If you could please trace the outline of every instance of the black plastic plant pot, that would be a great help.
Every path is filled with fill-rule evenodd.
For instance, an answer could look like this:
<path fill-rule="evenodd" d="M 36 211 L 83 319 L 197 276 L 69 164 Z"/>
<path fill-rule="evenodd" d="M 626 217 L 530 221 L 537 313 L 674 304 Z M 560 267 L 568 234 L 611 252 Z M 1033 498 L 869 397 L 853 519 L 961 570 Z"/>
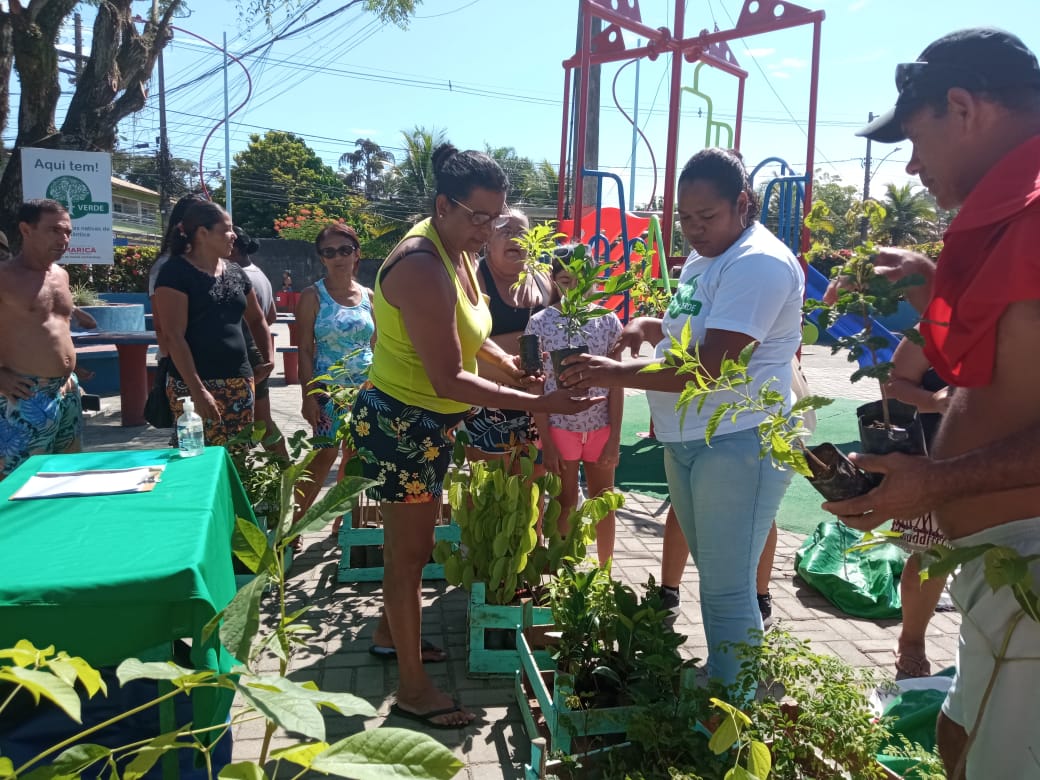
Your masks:
<path fill-rule="evenodd" d="M 533 376 L 539 374 L 542 370 L 542 358 L 539 337 L 534 334 L 527 334 L 519 336 L 519 352 L 522 370 L 528 375 Z"/>
<path fill-rule="evenodd" d="M 888 406 L 890 425 L 885 427 L 882 401 L 875 401 L 859 407 L 857 413 L 861 445 L 861 450 L 869 454 L 884 455 L 896 452 L 911 455 L 926 455 L 927 451 L 922 424 L 916 407 L 894 399 L 888 399 Z M 869 474 L 875 487 L 884 479 L 882 474 Z"/>
<path fill-rule="evenodd" d="M 871 454 L 883 455 L 896 452 L 912 455 L 923 455 L 927 453 L 923 427 L 916 407 L 894 399 L 888 399 L 888 407 L 890 426 L 885 426 L 882 401 L 871 402 L 857 408 L 857 414 L 862 451 Z"/>
<path fill-rule="evenodd" d="M 810 483 L 827 501 L 837 501 L 846 500 L 867 493 L 876 486 L 871 476 L 857 467 L 839 450 L 832 443 L 823 443 L 809 449 L 810 456 L 806 460 L 814 476 L 809 478 Z"/>
<path fill-rule="evenodd" d="M 583 344 L 577 346 L 551 351 L 550 356 L 555 376 L 557 377 L 557 383 L 559 386 L 559 375 L 567 368 L 561 364 L 567 358 L 574 355 L 584 354 L 588 352 L 588 346 Z"/>

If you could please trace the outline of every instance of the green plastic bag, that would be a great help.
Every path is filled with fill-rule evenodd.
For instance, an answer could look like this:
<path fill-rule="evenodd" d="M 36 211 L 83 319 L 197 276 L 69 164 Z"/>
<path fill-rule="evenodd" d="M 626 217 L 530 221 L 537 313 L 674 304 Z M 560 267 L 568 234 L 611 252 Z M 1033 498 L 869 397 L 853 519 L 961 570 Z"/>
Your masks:
<path fill-rule="evenodd" d="M 848 552 L 861 538 L 863 534 L 837 521 L 826 521 L 819 524 L 812 536 L 806 539 L 795 558 L 796 571 L 803 579 L 844 612 L 857 617 L 883 619 L 901 617 L 901 608 L 898 581 L 908 554 L 892 544 L 882 544 L 864 551 Z"/>

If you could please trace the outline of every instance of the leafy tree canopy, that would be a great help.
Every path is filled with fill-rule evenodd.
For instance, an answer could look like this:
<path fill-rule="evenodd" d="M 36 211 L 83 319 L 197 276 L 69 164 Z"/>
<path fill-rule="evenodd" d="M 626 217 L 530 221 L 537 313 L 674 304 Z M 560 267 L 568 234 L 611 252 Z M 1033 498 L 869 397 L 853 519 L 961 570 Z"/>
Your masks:
<path fill-rule="evenodd" d="M 288 132 L 273 130 L 262 136 L 252 133 L 247 149 L 235 155 L 231 175 L 233 216 L 236 223 L 253 235 L 263 237 L 274 237 L 274 220 L 286 212 L 290 204 L 321 204 L 343 198 L 347 193 L 347 187 L 343 181 L 300 137 Z M 218 187 L 211 195 L 218 202 L 224 202 L 224 187 Z"/>

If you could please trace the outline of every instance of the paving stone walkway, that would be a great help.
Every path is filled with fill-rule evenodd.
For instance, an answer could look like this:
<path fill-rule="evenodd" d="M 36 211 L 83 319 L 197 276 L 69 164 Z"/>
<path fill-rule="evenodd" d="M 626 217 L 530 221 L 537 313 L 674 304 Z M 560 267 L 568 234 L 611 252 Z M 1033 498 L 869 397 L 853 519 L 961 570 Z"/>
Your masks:
<path fill-rule="evenodd" d="M 325 690 L 351 692 L 368 700 L 379 712 L 379 717 L 363 724 L 331 715 L 328 720 L 330 742 L 362 728 L 374 728 L 384 723 L 405 728 L 415 724 L 387 716 L 397 680 L 395 664 L 374 658 L 367 651 L 381 607 L 381 584 L 338 584 L 339 547 L 329 532 L 307 536 L 304 551 L 291 570 L 289 597 L 295 605 L 310 604 L 309 622 L 319 629 L 312 651 L 293 658 L 290 677 L 299 681 L 312 680 Z M 476 780 L 523 777 L 522 767 L 530 754 L 510 680 L 468 679 L 466 671 L 467 594 L 442 582 L 425 582 L 423 592 L 423 636 L 449 650 L 450 661 L 428 667 L 438 686 L 458 693 L 465 705 L 480 716 L 476 724 L 464 730 L 430 732 L 457 753 L 467 766 L 457 777 Z M 873 621 L 848 617 L 794 576 L 794 556 L 803 539 L 799 535 L 780 531 L 772 581 L 774 618 L 781 626 L 857 666 L 876 667 L 891 673 L 899 621 Z M 635 588 L 660 575 L 660 550 L 667 505 L 654 498 L 630 493 L 618 520 L 614 575 Z M 148 428 L 120 428 L 117 397 L 103 399 L 103 410 L 90 418 L 84 437 L 87 450 L 166 447 L 168 433 Z M 850 385 L 848 364 L 842 355 L 832 356 L 826 347 L 808 347 L 802 356 L 805 373 L 814 394 L 873 401 L 877 394 L 868 381 Z M 683 649 L 688 657 L 705 658 L 706 651 L 697 598 L 697 571 L 688 563 L 682 586 L 682 613 L 675 628 L 689 637 Z M 937 613 L 931 621 L 928 634 L 928 654 L 937 670 L 953 663 L 960 618 L 956 613 Z M 285 385 L 280 359 L 272 381 L 272 409 L 276 421 L 285 433 L 307 427 L 300 414 L 300 387 Z M 259 755 L 262 734 L 259 724 L 248 724 L 236 729 L 234 758 L 249 759 Z M 284 325 L 278 325 L 280 343 L 288 343 Z M 285 737 L 276 737 L 274 745 L 285 744 Z"/>

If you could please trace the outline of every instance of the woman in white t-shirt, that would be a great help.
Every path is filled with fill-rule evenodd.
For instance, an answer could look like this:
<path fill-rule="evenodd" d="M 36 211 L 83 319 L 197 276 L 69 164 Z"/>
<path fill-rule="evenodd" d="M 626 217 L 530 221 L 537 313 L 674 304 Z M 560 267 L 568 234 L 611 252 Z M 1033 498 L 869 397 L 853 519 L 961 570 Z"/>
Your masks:
<path fill-rule="evenodd" d="M 642 367 L 659 360 L 688 322 L 705 371 L 715 376 L 725 355 L 734 358 L 753 341 L 759 344 L 748 366 L 753 392 L 767 381 L 786 398 L 790 396 L 792 359 L 800 342 L 804 273 L 789 249 L 755 219 L 759 208 L 742 162 L 733 152 L 708 148 L 690 158 L 679 177 L 677 202 L 681 231 L 694 250 L 684 264 L 673 299 L 663 319 L 636 318 L 627 325 L 612 354 L 631 348 L 635 356 L 644 342 L 656 345 L 656 358 L 624 362 L 587 355 L 570 358 L 560 378 L 566 387 L 623 386 L 647 389 L 657 439 L 662 442 L 671 501 L 700 574 L 700 602 L 709 652 L 708 673 L 726 684 L 733 684 L 739 671 L 739 658 L 719 648 L 723 643 L 755 641 L 748 631 L 763 628 L 755 588 L 756 567 L 792 472 L 778 470 L 768 458 L 761 458 L 757 427 L 762 418 L 752 414 L 723 418 L 709 446 L 705 442 L 705 427 L 719 404 L 733 399 L 722 392 L 708 399 L 700 410 L 691 404 L 684 419 L 675 404 L 689 378 L 668 370 L 641 374 Z"/>

